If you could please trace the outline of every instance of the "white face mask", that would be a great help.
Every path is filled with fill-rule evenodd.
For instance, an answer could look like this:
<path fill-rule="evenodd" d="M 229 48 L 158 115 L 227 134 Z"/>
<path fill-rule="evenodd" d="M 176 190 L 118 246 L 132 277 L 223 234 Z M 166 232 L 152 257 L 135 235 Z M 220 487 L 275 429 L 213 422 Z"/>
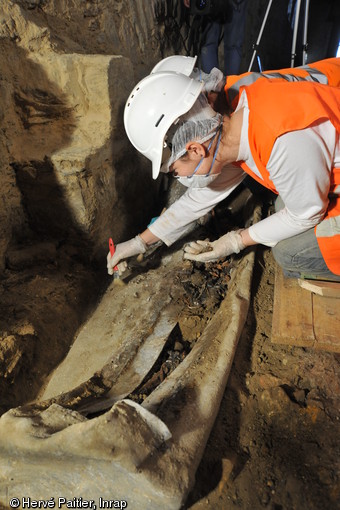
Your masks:
<path fill-rule="evenodd" d="M 176 177 L 176 178 L 180 183 L 189 188 L 203 188 L 210 185 L 220 174 L 214 174 L 210 175 L 195 175 L 188 177 L 189 176 L 183 177 Z"/>

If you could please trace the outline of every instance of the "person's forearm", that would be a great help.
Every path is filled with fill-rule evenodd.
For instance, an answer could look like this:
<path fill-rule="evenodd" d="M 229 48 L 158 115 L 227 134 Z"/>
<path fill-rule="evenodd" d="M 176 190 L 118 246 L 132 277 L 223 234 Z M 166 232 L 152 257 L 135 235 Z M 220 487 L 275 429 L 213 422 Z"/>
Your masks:
<path fill-rule="evenodd" d="M 257 242 L 252 239 L 249 233 L 249 229 L 247 228 L 248 229 L 241 230 L 240 233 L 243 243 L 245 247 L 254 245 L 258 244 Z"/>
<path fill-rule="evenodd" d="M 151 245 L 161 240 L 156 236 L 147 228 L 145 231 L 140 234 L 140 236 L 144 242 L 148 245 Z M 243 243 L 246 246 L 244 247 L 251 246 L 259 243 L 253 240 L 249 234 L 249 229 L 245 229 L 240 232 L 240 233 Z"/>
<path fill-rule="evenodd" d="M 147 228 L 145 231 L 140 234 L 141 239 L 148 245 L 151 245 L 161 240 L 157 237 Z"/>

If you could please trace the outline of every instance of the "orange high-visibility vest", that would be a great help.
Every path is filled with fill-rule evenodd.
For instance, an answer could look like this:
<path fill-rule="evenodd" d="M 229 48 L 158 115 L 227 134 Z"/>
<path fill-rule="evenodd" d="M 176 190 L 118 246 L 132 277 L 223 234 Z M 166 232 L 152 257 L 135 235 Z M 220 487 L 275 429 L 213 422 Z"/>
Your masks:
<path fill-rule="evenodd" d="M 226 77 L 226 83 L 224 88 L 227 100 L 230 106 L 233 110 L 236 108 L 240 95 L 243 89 L 262 78 L 267 79 L 280 79 L 286 81 L 311 81 L 338 87 L 340 86 L 340 58 L 334 57 L 299 67 L 293 68 L 289 68 L 278 70 L 273 70 L 261 72 L 247 72 L 240 75 L 231 75 Z"/>
<path fill-rule="evenodd" d="M 267 79 L 257 81 L 246 89 L 249 108 L 249 116 L 248 139 L 252 155 L 256 165 L 262 176 L 263 181 L 243 162 L 239 163 L 242 169 L 263 185 L 277 193 L 266 166 L 268 162 L 276 139 L 285 133 L 304 129 L 324 120 L 330 120 L 340 134 L 340 88 L 304 81 L 292 82 Z M 321 223 L 315 227 L 315 232 L 322 255 L 329 269 L 335 274 L 340 275 L 340 168 L 333 168 L 330 177 L 329 205 L 325 216 Z"/>

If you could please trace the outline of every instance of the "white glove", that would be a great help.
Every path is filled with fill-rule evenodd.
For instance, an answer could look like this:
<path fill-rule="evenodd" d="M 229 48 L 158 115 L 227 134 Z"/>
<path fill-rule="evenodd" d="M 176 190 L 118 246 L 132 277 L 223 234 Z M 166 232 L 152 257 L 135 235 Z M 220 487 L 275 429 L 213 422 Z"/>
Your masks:
<path fill-rule="evenodd" d="M 138 234 L 137 236 L 125 242 L 117 244 L 115 252 L 112 257 L 110 251 L 107 256 L 107 264 L 108 274 L 113 275 L 114 273 L 114 266 L 118 265 L 118 271 L 120 276 L 124 272 L 127 267 L 126 261 L 124 261 L 119 264 L 118 263 L 123 259 L 128 258 L 141 253 L 145 253 L 147 246 L 146 244 Z"/>
<path fill-rule="evenodd" d="M 239 253 L 245 247 L 240 234 L 240 230 L 236 231 L 232 231 L 226 234 L 214 242 L 204 241 L 199 240 L 191 243 L 184 247 L 185 254 L 184 255 L 184 259 L 192 260 L 200 262 L 212 262 L 223 258 L 233 253 Z"/>

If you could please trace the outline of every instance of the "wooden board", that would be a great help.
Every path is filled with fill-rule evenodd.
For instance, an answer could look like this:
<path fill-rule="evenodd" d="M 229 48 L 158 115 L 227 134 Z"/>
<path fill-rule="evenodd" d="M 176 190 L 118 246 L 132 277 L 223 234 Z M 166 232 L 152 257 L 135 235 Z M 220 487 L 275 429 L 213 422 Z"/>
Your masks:
<path fill-rule="evenodd" d="M 298 279 L 298 282 L 301 287 L 306 289 L 315 294 L 328 297 L 332 297 L 340 299 L 340 282 L 321 281 L 302 279 Z"/>
<path fill-rule="evenodd" d="M 325 297 L 313 294 L 313 304 L 314 326 L 316 341 L 315 347 L 320 349 L 338 352 L 340 352 L 340 300 L 335 298 Z"/>
<path fill-rule="evenodd" d="M 272 332 L 272 342 L 275 343 L 307 347 L 336 352 L 340 352 L 340 300 L 335 297 L 324 296 L 316 294 L 300 286 L 297 279 L 288 279 L 284 277 L 281 269 L 277 267 L 275 281 L 274 302 Z"/>

